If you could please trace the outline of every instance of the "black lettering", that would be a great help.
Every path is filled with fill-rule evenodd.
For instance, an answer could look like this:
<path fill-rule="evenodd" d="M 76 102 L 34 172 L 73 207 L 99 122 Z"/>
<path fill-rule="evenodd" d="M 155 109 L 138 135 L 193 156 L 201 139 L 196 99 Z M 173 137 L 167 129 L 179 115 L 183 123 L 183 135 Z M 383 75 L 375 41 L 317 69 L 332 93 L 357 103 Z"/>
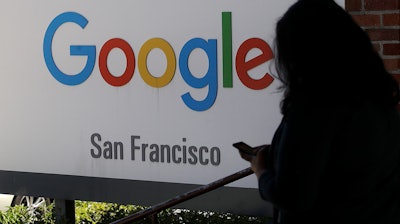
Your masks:
<path fill-rule="evenodd" d="M 143 143 L 139 144 L 137 141 L 141 136 L 131 136 L 131 148 L 132 154 L 131 159 L 135 161 L 135 150 L 141 150 L 141 156 L 142 162 L 162 163 L 185 164 L 198 165 L 205 166 L 209 165 L 218 166 L 221 164 L 221 150 L 217 147 L 212 147 L 202 146 L 200 147 L 187 145 L 187 138 L 182 138 L 181 144 L 174 145 L 150 143 Z M 102 150 L 100 142 L 101 136 L 98 134 L 92 134 L 91 141 L 94 148 L 90 150 L 93 158 L 98 158 L 102 156 L 107 159 L 114 158 L 118 158 L 119 151 L 121 154 L 119 158 L 123 159 L 122 153 L 123 151 L 123 146 L 122 142 L 104 142 L 104 147 Z M 113 154 L 109 151 L 113 149 Z M 103 155 L 99 155 L 99 153 L 103 153 Z M 112 148 L 112 143 L 114 144 Z"/>
<path fill-rule="evenodd" d="M 140 150 L 140 147 L 136 146 L 135 143 L 135 139 L 140 139 L 140 136 L 131 136 L 131 160 L 135 160 L 135 150 Z"/>
<path fill-rule="evenodd" d="M 188 161 L 189 163 L 194 165 L 197 164 L 197 157 L 195 153 L 197 152 L 197 148 L 194 146 L 190 146 L 189 149 L 189 155 L 192 157 L 188 159 Z"/>
<path fill-rule="evenodd" d="M 164 162 L 164 155 L 166 154 L 167 159 L 166 162 L 169 163 L 171 162 L 171 158 L 170 147 L 169 145 L 161 145 L 161 162 Z"/>
<path fill-rule="evenodd" d="M 182 158 L 176 158 L 176 151 L 182 151 L 181 147 L 178 145 L 174 145 L 172 148 L 172 158 L 173 162 L 178 164 L 182 162 Z"/>
<path fill-rule="evenodd" d="M 211 147 L 210 160 L 211 164 L 215 166 L 216 166 L 220 165 L 221 159 L 221 153 L 219 148 L 217 147 L 213 147 L 212 149 Z"/>
<path fill-rule="evenodd" d="M 148 146 L 148 144 L 142 144 L 142 160 L 143 162 L 147 160 L 146 159 L 145 151 Z"/>
<path fill-rule="evenodd" d="M 160 162 L 159 149 L 158 145 L 156 144 L 152 144 L 151 146 L 150 144 L 150 149 L 155 149 L 155 150 L 150 152 L 149 157 L 150 155 L 150 161 L 153 162 Z"/>
<path fill-rule="evenodd" d="M 103 146 L 105 147 L 103 151 L 103 157 L 106 159 L 112 159 L 112 143 L 108 141 L 104 142 Z"/>
<path fill-rule="evenodd" d="M 187 162 L 187 152 L 186 145 L 183 145 L 182 156 L 183 163 L 186 164 Z M 186 138 L 183 138 L 182 140 L 185 144 L 186 142 Z"/>
<path fill-rule="evenodd" d="M 91 152 L 91 156 L 94 158 L 100 158 L 102 153 L 102 152 L 101 148 L 99 144 L 97 144 L 96 140 L 97 138 L 97 141 L 101 141 L 101 135 L 97 133 L 93 133 L 91 137 L 91 141 L 92 145 L 96 148 L 94 150 L 93 148 L 89 151 Z M 97 148 L 97 152 L 95 151 Z"/>
<path fill-rule="evenodd" d="M 201 148 L 200 146 L 199 153 L 199 160 L 201 165 L 208 165 L 209 161 L 209 159 L 204 159 L 203 161 L 204 156 L 203 158 L 203 152 L 208 153 L 208 151 L 209 151 L 207 147 L 203 146 Z"/>
<path fill-rule="evenodd" d="M 121 142 L 114 142 L 114 159 L 118 159 L 118 150 L 119 148 L 120 159 L 123 160 L 123 143 Z"/>

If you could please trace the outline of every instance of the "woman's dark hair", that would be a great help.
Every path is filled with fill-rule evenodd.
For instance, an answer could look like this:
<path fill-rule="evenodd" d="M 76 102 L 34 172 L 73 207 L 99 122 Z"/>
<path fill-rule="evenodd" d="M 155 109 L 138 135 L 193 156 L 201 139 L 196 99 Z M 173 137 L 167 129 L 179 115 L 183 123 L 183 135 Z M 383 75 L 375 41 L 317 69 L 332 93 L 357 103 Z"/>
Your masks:
<path fill-rule="evenodd" d="M 284 93 L 281 109 L 284 114 L 289 110 L 292 100 L 298 96 L 305 96 L 309 99 L 315 100 L 315 103 L 320 103 L 338 100 L 347 102 L 368 99 L 383 105 L 396 105 L 399 101 L 399 86 L 392 76 L 386 71 L 382 60 L 374 49 L 368 36 L 353 20 L 349 14 L 332 0 L 298 0 L 284 15 L 277 23 L 276 32 L 276 67 L 278 74 L 278 79 L 283 83 Z"/>

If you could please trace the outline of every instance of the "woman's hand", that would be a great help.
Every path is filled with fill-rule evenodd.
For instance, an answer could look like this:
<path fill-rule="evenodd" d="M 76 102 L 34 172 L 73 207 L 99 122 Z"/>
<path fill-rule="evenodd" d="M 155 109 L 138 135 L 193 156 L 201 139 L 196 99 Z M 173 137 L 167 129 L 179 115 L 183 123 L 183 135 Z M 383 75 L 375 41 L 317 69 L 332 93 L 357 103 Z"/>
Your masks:
<path fill-rule="evenodd" d="M 266 162 L 267 152 L 270 145 L 264 145 L 262 146 L 257 147 L 257 154 L 254 156 L 253 156 L 246 154 L 240 153 L 242 154 L 240 154 L 243 159 L 250 162 L 251 164 L 251 168 L 259 179 L 260 175 L 267 170 L 267 166 Z"/>

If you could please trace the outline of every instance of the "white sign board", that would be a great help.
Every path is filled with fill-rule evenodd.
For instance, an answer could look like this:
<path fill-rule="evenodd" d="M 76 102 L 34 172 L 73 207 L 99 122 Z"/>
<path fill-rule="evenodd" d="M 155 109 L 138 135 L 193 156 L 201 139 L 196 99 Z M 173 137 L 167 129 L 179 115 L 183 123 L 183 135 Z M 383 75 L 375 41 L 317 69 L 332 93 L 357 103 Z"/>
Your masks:
<path fill-rule="evenodd" d="M 280 83 L 272 78 L 274 28 L 278 19 L 295 0 L 264 0 L 242 1 L 236 0 L 202 1 L 172 0 L 163 1 L 135 0 L 58 1 L 42 0 L 29 1 L 15 0 L 1 1 L 0 23 L 2 30 L 0 60 L 1 65 L 0 100 L 2 104 L 0 120 L 0 170 L 23 172 L 186 184 L 205 184 L 247 167 L 248 163 L 244 162 L 231 144 L 237 141 L 245 141 L 253 146 L 269 143 L 280 120 L 279 105 L 281 94 L 276 90 Z M 257 188 L 255 176 L 233 183 L 231 187 Z"/>

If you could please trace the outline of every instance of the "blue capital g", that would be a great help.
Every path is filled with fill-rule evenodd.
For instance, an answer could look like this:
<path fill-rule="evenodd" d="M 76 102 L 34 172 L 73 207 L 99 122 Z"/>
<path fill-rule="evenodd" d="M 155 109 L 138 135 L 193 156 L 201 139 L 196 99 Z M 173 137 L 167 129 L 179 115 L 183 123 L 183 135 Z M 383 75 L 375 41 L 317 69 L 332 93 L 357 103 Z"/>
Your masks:
<path fill-rule="evenodd" d="M 71 75 L 66 74 L 60 70 L 57 66 L 54 61 L 52 50 L 52 43 L 54 35 L 58 28 L 65 23 L 72 22 L 79 25 L 83 30 L 88 23 L 88 20 L 83 16 L 75 12 L 66 12 L 57 16 L 49 25 L 45 33 L 43 45 L 43 50 L 45 62 L 49 71 L 55 79 L 64 84 L 72 86 L 81 84 L 90 76 L 94 68 L 96 56 L 96 47 L 93 45 L 70 45 L 70 56 L 87 56 L 87 61 L 85 66 L 81 72 L 77 74 Z"/>

